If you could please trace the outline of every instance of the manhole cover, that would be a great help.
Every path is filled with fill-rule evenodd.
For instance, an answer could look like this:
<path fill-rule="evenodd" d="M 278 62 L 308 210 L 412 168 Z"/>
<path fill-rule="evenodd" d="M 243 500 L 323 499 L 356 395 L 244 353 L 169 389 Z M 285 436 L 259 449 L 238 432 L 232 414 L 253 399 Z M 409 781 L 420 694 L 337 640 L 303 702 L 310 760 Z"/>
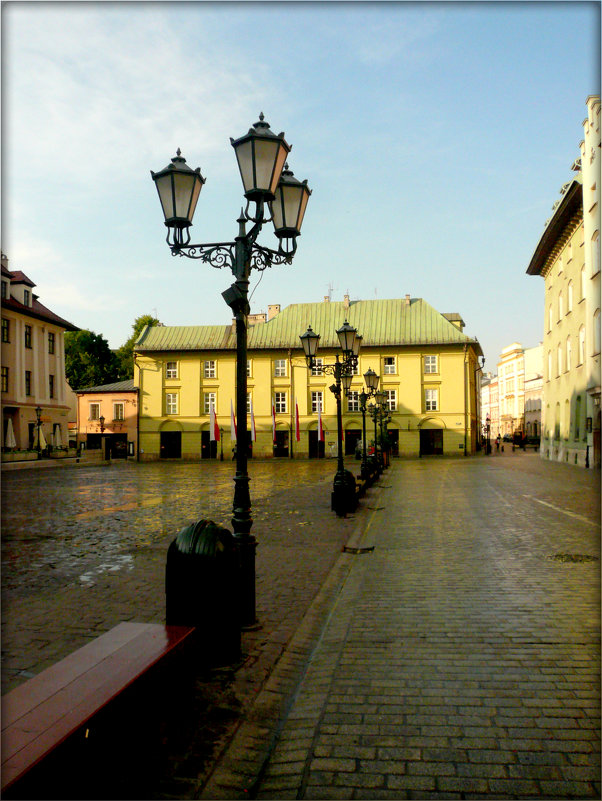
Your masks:
<path fill-rule="evenodd" d="M 584 562 L 598 561 L 600 559 L 596 556 L 581 554 L 567 554 L 561 553 L 548 557 L 551 559 L 556 561 L 565 562 L 571 562 L 575 563 Z"/>

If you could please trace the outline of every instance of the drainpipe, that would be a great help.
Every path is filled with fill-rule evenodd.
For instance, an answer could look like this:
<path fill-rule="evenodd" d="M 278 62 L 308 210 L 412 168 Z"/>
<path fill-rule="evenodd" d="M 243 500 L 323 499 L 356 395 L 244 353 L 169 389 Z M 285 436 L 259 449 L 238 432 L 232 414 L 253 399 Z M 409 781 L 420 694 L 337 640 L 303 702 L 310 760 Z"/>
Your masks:
<path fill-rule="evenodd" d="M 465 421 L 464 434 L 464 456 L 467 457 L 467 435 L 468 413 L 467 390 L 467 370 L 468 366 L 467 359 L 467 346 L 465 343 L 464 348 L 464 403 L 465 407 L 464 412 Z"/>
<path fill-rule="evenodd" d="M 291 390 L 290 407 L 289 439 L 289 458 L 294 459 L 293 444 L 294 419 L 295 411 L 293 406 L 294 398 L 294 379 L 292 361 L 292 350 L 288 349 L 288 354 L 290 385 Z"/>

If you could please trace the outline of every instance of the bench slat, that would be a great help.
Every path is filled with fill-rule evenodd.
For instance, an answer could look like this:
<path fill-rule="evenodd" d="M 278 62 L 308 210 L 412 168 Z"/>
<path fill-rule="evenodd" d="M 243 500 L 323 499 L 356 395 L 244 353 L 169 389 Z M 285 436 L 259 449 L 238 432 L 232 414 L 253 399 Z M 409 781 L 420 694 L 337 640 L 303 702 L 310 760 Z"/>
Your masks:
<path fill-rule="evenodd" d="M 14 690 L 2 699 L 3 722 L 2 751 L 2 787 L 6 787 L 87 722 L 99 711 L 190 635 L 194 629 L 183 627 L 125 623 L 112 630 L 86 646 Z M 22 692 L 30 683 L 34 683 L 35 704 Z M 67 678 L 60 679 L 60 667 L 67 661 Z M 80 664 L 79 676 L 77 672 L 78 660 Z M 45 687 L 46 697 L 41 696 Z"/>

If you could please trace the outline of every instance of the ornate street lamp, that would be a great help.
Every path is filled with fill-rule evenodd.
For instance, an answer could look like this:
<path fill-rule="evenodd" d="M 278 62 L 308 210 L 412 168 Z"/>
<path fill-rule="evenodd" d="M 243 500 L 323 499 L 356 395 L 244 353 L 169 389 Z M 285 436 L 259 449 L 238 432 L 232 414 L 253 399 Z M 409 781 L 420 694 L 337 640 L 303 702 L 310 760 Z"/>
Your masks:
<path fill-rule="evenodd" d="M 379 376 L 370 368 L 364 375 L 364 379 L 368 392 L 362 390 L 359 397 L 360 401 L 360 409 L 362 413 L 362 454 L 361 475 L 363 480 L 367 481 L 372 473 L 368 466 L 366 443 L 366 419 L 367 401 L 374 396 L 378 386 Z"/>
<path fill-rule="evenodd" d="M 486 422 L 485 426 L 486 430 L 486 453 L 488 456 L 491 452 L 490 437 L 490 418 L 489 413 L 486 418 Z"/>
<path fill-rule="evenodd" d="M 229 267 L 236 281 L 221 295 L 236 317 L 236 395 L 237 439 L 241 446 L 236 448 L 236 467 L 232 522 L 240 566 L 241 614 L 242 625 L 247 628 L 256 624 L 255 597 L 255 561 L 256 539 L 251 533 L 252 521 L 247 462 L 247 316 L 250 311 L 248 292 L 250 273 L 253 268 L 260 271 L 272 266 L 292 263 L 310 191 L 306 181 L 300 183 L 284 166 L 291 147 L 284 139 L 284 133 L 274 134 L 262 114 L 246 134 L 231 142 L 237 158 L 247 205 L 238 218 L 238 234 L 233 242 L 191 244 L 189 231 L 198 199 L 205 180 L 199 169 L 191 170 L 178 152 L 170 165 L 158 173 L 150 172 L 157 187 L 168 231 L 167 240 L 172 254 L 200 260 L 216 268 Z M 278 251 L 257 244 L 257 239 L 265 223 L 274 220 Z M 253 225 L 247 233 L 246 227 L 250 221 Z M 267 205 L 270 216 L 265 215 Z"/>
<path fill-rule="evenodd" d="M 344 467 L 342 425 L 342 392 L 349 393 L 355 367 L 357 366 L 361 336 L 357 336 L 357 331 L 346 320 L 342 327 L 336 331 L 343 354 L 342 361 L 337 352 L 335 356 L 335 364 L 321 364 L 322 371 L 334 375 L 335 383 L 329 387 L 336 399 L 337 409 L 337 469 L 334 480 L 331 506 L 338 516 L 345 516 L 347 512 L 351 510 L 352 502 L 349 496 L 353 491 L 353 503 L 355 499 L 355 481 L 352 491 Z M 300 336 L 308 368 L 311 369 L 314 365 L 320 337 L 309 326 L 306 332 Z"/>
<path fill-rule="evenodd" d="M 36 417 L 37 423 L 37 446 L 38 458 L 41 453 L 40 434 L 41 420 L 41 415 L 42 411 L 41 407 L 37 406 L 35 410 Z"/>

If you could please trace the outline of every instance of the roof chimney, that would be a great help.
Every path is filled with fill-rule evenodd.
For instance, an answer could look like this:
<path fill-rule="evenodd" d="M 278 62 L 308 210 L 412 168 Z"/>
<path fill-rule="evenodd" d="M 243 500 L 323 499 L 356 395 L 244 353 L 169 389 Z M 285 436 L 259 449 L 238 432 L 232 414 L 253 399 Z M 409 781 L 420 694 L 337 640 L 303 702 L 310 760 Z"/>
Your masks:
<path fill-rule="evenodd" d="M 324 301 L 325 303 L 329 303 L 330 301 L 330 296 L 328 295 L 326 296 L 324 296 Z"/>
<path fill-rule="evenodd" d="M 279 314 L 281 310 L 281 304 L 272 304 L 268 306 L 268 311 L 267 320 L 269 321 Z"/>
<path fill-rule="evenodd" d="M 349 294 L 345 294 L 344 297 L 343 303 L 344 309 L 348 310 L 349 309 L 350 301 Z"/>
<path fill-rule="evenodd" d="M 411 299 L 409 294 L 406 294 L 405 297 L 405 305 L 408 306 L 411 304 Z"/>

